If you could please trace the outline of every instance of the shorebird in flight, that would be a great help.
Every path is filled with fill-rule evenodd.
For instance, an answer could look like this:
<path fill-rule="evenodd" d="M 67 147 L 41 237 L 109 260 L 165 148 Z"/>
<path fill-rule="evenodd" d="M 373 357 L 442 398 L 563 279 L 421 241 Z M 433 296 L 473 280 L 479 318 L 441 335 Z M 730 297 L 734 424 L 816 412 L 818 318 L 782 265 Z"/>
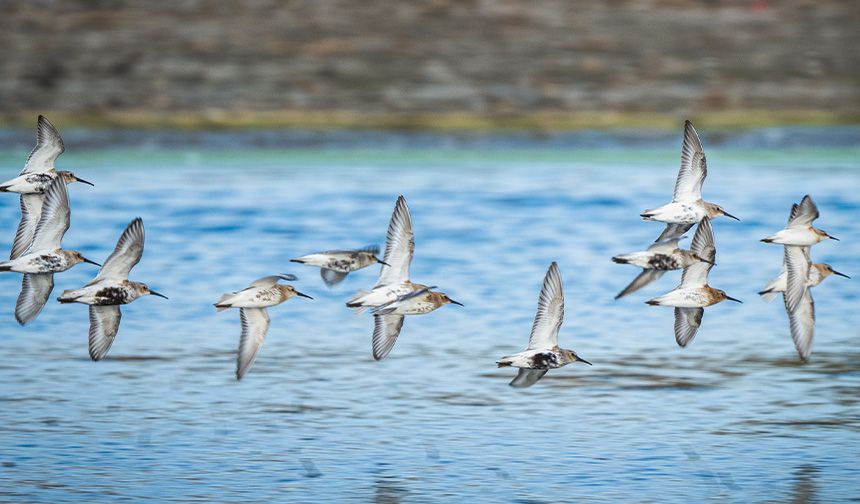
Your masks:
<path fill-rule="evenodd" d="M 297 296 L 313 299 L 312 297 L 297 291 L 292 285 L 278 284 L 279 280 L 296 281 L 295 275 L 282 274 L 263 277 L 252 282 L 250 286 L 240 291 L 224 294 L 214 305 L 218 312 L 231 308 L 239 308 L 242 331 L 238 349 L 236 373 L 236 379 L 240 380 L 250 369 L 258 356 L 268 330 L 270 319 L 266 308 L 278 305 L 291 298 Z"/>
<path fill-rule="evenodd" d="M 665 229 L 657 239 L 647 250 L 612 257 L 613 262 L 620 264 L 630 264 L 644 269 L 630 284 L 614 298 L 619 299 L 640 289 L 659 279 L 666 271 L 682 269 L 696 262 L 708 262 L 689 250 L 680 249 L 678 245 L 684 234 L 693 224 L 667 224 Z"/>
<path fill-rule="evenodd" d="M 362 249 L 352 250 L 334 250 L 310 254 L 289 260 L 298 263 L 320 267 L 320 274 L 327 286 L 331 287 L 339 283 L 351 272 L 376 264 L 386 264 L 377 257 L 380 249 L 376 246 L 369 246 Z"/>
<path fill-rule="evenodd" d="M 163 294 L 153 291 L 145 284 L 128 280 L 129 271 L 141 260 L 144 247 L 145 234 L 142 219 L 136 218 L 126 228 L 119 239 L 113 252 L 105 262 L 95 279 L 82 288 L 64 291 L 58 299 L 60 303 L 80 303 L 89 305 L 89 355 L 93 361 L 98 361 L 106 355 L 117 334 L 121 318 L 120 305 L 127 304 L 144 295 L 152 295 L 168 299 Z"/>
<path fill-rule="evenodd" d="M 578 356 L 573 350 L 563 349 L 558 346 L 558 334 L 563 321 L 564 311 L 564 298 L 562 280 L 556 262 L 552 262 L 546 274 L 539 298 L 538 306 L 527 349 L 521 352 L 501 358 L 497 363 L 498 367 L 519 367 L 518 375 L 509 383 L 514 387 L 523 388 L 531 386 L 544 376 L 551 369 L 558 368 L 577 361 L 592 364 Z"/>
<path fill-rule="evenodd" d="M 730 297 L 722 290 L 710 287 L 707 282 L 709 270 L 714 266 L 716 254 L 713 234 L 710 221 L 706 216 L 698 225 L 689 250 L 706 261 L 697 262 L 686 267 L 683 272 L 680 285 L 668 293 L 645 302 L 650 305 L 675 307 L 675 322 L 674 327 L 676 340 L 679 346 L 684 347 L 694 338 L 701 324 L 705 307 L 727 300 L 741 302 L 740 300 Z"/>
<path fill-rule="evenodd" d="M 28 157 L 24 167 L 19 176 L 0 185 L 0 192 L 11 192 L 20 193 L 21 217 L 9 259 L 15 259 L 25 252 L 32 241 L 34 232 L 40 218 L 43 201 L 43 194 L 55 179 L 60 178 L 66 183 L 79 182 L 93 186 L 93 184 L 77 177 L 71 171 L 57 171 L 54 166 L 57 157 L 64 152 L 63 142 L 56 128 L 43 116 L 39 114 L 37 122 L 37 133 L 36 144 Z"/>
<path fill-rule="evenodd" d="M 15 315 L 18 322 L 24 325 L 35 319 L 43 308 L 54 287 L 53 275 L 66 270 L 77 264 L 84 262 L 100 266 L 99 264 L 86 258 L 78 251 L 62 249 L 61 242 L 70 225 L 70 208 L 68 192 L 65 182 L 60 179 L 55 179 L 44 193 L 44 204 L 29 247 L 20 255 L 8 261 L 0 262 L 0 271 L 10 271 L 23 273 L 22 287 L 16 304 Z"/>
<path fill-rule="evenodd" d="M 834 270 L 831 265 L 823 263 L 812 263 L 809 268 L 807 279 L 807 288 L 817 287 L 823 280 L 832 275 L 835 275 L 851 279 L 851 277 L 843 273 Z M 785 260 L 779 275 L 768 283 L 763 290 L 757 292 L 765 302 L 770 302 L 777 294 L 786 292 L 787 286 L 787 275 Z"/>
<path fill-rule="evenodd" d="M 685 124 L 681 165 L 676 181 L 672 202 L 652 210 L 647 210 L 641 214 L 642 219 L 679 224 L 694 224 L 707 217 L 712 219 L 722 215 L 738 220 L 735 216 L 728 213 L 720 206 L 703 200 L 701 194 L 702 185 L 707 175 L 707 166 L 705 154 L 699 137 L 689 119 Z"/>
<path fill-rule="evenodd" d="M 812 222 L 818 218 L 820 214 L 816 205 L 809 195 L 805 195 L 799 204 L 793 204 L 787 226 L 775 234 L 761 240 L 762 242 L 798 246 L 810 246 L 829 238 L 837 241 L 839 240 L 820 229 L 812 227 Z"/>

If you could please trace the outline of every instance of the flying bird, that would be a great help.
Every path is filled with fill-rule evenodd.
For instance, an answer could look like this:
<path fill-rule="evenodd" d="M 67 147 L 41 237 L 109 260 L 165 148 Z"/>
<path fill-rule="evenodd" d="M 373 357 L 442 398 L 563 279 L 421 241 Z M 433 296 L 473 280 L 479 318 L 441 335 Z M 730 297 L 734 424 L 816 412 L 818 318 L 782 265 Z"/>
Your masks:
<path fill-rule="evenodd" d="M 99 264 L 86 258 L 78 251 L 62 249 L 61 243 L 64 235 L 70 226 L 70 206 L 67 188 L 63 180 L 55 179 L 44 192 L 44 204 L 30 244 L 24 253 L 11 260 L 0 262 L 0 271 L 9 271 L 23 273 L 22 287 L 16 304 L 15 317 L 22 326 L 36 318 L 46 303 L 54 286 L 53 274 L 62 272 L 80 263 L 84 262 L 100 266 Z"/>
<path fill-rule="evenodd" d="M 298 263 L 320 267 L 320 274 L 327 286 L 331 287 L 341 282 L 349 273 L 378 263 L 386 264 L 377 257 L 380 249 L 376 246 L 369 246 L 362 249 L 352 250 L 334 250 L 310 254 L 289 260 Z"/>
<path fill-rule="evenodd" d="M 278 283 L 281 279 L 294 282 L 297 278 L 293 275 L 282 274 L 263 277 L 252 282 L 250 286 L 240 291 L 224 294 L 214 305 L 218 312 L 231 308 L 239 308 L 241 325 L 242 330 L 238 349 L 236 373 L 236 379 L 240 380 L 250 369 L 258 355 L 268 330 L 270 319 L 266 308 L 278 305 L 291 298 L 297 296 L 313 299 L 312 297 L 297 291 L 293 286 Z"/>
<path fill-rule="evenodd" d="M 60 178 L 67 183 L 79 182 L 93 186 L 93 184 L 76 176 L 71 171 L 57 171 L 54 166 L 57 157 L 64 152 L 63 142 L 56 128 L 43 116 L 39 114 L 37 122 L 37 133 L 36 144 L 28 157 L 24 168 L 18 177 L 0 184 L 0 192 L 11 192 L 20 193 L 21 218 L 10 255 L 10 259 L 15 259 L 25 252 L 32 241 L 35 229 L 39 221 L 43 202 L 43 194 L 55 179 Z"/>
<path fill-rule="evenodd" d="M 634 292 L 657 280 L 667 271 L 681 269 L 698 261 L 707 262 L 707 261 L 688 250 L 680 249 L 678 244 L 684 233 L 691 228 L 693 224 L 667 224 L 665 229 L 657 239 L 647 250 L 612 257 L 613 262 L 620 264 L 630 264 L 644 269 L 632 282 L 614 298 L 618 299 Z"/>
<path fill-rule="evenodd" d="M 591 365 L 591 363 L 580 357 L 573 350 L 563 349 L 558 346 L 558 334 L 563 321 L 564 311 L 564 296 L 561 276 L 556 262 L 552 262 L 545 276 L 527 350 L 501 358 L 497 363 L 498 367 L 519 367 L 518 375 L 509 383 L 514 387 L 523 388 L 531 386 L 544 376 L 549 369 L 558 368 L 577 361 Z"/>
<path fill-rule="evenodd" d="M 735 216 L 728 213 L 720 206 L 703 200 L 701 194 L 701 187 L 707 175 L 707 166 L 705 154 L 699 136 L 688 119 L 685 123 L 684 137 L 682 145 L 682 153 L 681 166 L 676 181 L 672 202 L 652 210 L 647 210 L 641 214 L 642 220 L 649 220 L 680 224 L 694 224 L 700 222 L 704 217 L 713 218 L 723 215 L 739 221 Z"/>
<path fill-rule="evenodd" d="M 762 242 L 798 246 L 810 246 L 829 238 L 837 241 L 839 240 L 820 229 L 812 227 L 812 222 L 818 218 L 820 214 L 816 205 L 809 195 L 805 195 L 799 204 L 793 204 L 787 226 L 775 234 L 761 240 Z"/>
<path fill-rule="evenodd" d="M 121 318 L 120 305 L 127 304 L 144 295 L 152 295 L 168 299 L 164 295 L 151 290 L 146 284 L 129 280 L 128 276 L 131 269 L 139 263 L 143 253 L 145 236 L 142 218 L 136 218 L 129 224 L 120 237 L 113 252 L 105 262 L 95 279 L 82 288 L 64 291 L 58 298 L 59 303 L 80 303 L 89 305 L 89 355 L 93 361 L 98 361 L 106 355 L 117 334 Z"/>
<path fill-rule="evenodd" d="M 823 280 L 832 275 L 835 275 L 851 279 L 851 277 L 843 273 L 834 270 L 831 265 L 824 263 L 813 263 L 810 266 L 807 278 L 807 287 L 812 288 L 820 284 Z M 779 275 L 768 283 L 763 290 L 757 292 L 765 302 L 770 302 L 777 294 L 786 292 L 787 286 L 787 274 L 785 260 Z"/>
<path fill-rule="evenodd" d="M 675 307 L 675 322 L 674 327 L 676 340 L 679 346 L 684 347 L 694 338 L 701 324 L 704 312 L 703 308 L 727 300 L 734 301 L 740 303 L 740 300 L 730 297 L 722 290 L 710 287 L 707 282 L 708 274 L 715 262 L 716 252 L 713 233 L 709 218 L 705 217 L 698 225 L 689 250 L 706 261 L 696 262 L 684 268 L 680 285 L 668 293 L 645 302 L 650 305 Z"/>

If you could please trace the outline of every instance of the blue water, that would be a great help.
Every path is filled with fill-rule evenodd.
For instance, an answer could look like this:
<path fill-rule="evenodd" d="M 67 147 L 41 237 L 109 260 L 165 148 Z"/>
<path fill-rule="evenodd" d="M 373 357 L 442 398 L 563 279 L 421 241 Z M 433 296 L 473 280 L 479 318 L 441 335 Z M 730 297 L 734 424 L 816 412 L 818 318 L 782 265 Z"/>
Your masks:
<path fill-rule="evenodd" d="M 0 276 L 0 349 L 0 499 L 50 502 L 172 500 L 186 502 L 332 501 L 395 502 L 522 502 L 592 501 L 687 502 L 703 500 L 797 502 L 848 500 L 860 497 L 860 310 L 860 150 L 857 129 L 835 130 L 845 141 L 827 144 L 827 129 L 796 137 L 774 130 L 743 133 L 725 141 L 704 135 L 710 168 L 704 195 L 742 219 L 714 221 L 718 251 L 709 283 L 746 302 L 710 307 L 695 341 L 683 351 L 674 343 L 672 309 L 646 306 L 643 301 L 675 287 L 678 272 L 619 302 L 612 299 L 639 271 L 609 262 L 611 255 L 636 250 L 651 242 L 662 226 L 639 221 L 638 211 L 669 201 L 678 164 L 678 139 L 663 133 L 641 143 L 605 135 L 578 141 L 512 138 L 474 141 L 387 141 L 383 135 L 280 147 L 226 135 L 202 142 L 128 141 L 86 141 L 86 132 L 70 132 L 59 164 L 97 185 L 71 185 L 72 224 L 63 244 L 96 260 L 107 258 L 124 226 L 135 216 L 143 216 L 147 233 L 145 256 L 131 275 L 171 298 L 145 297 L 124 308 L 122 325 L 109 359 L 94 364 L 88 358 L 86 307 L 50 303 L 35 323 L 21 328 L 12 317 L 20 279 L 11 273 Z M 413 212 L 416 246 L 411 278 L 435 285 L 464 304 L 409 318 L 391 355 L 379 363 L 370 358 L 371 318 L 353 315 L 342 304 L 355 290 L 373 285 L 377 269 L 361 270 L 334 289 L 325 289 L 315 269 L 287 262 L 292 257 L 324 249 L 382 244 L 394 200 L 403 193 Z M 815 289 L 818 329 L 811 363 L 798 364 L 781 301 L 765 305 L 755 293 L 780 269 L 782 249 L 757 240 L 784 226 L 791 203 L 811 193 L 823 214 L 817 225 L 843 240 L 816 245 L 812 257 L 856 278 L 832 277 Z M 508 388 L 513 371 L 494 368 L 496 358 L 525 348 L 543 275 L 552 260 L 558 261 L 566 286 L 566 317 L 559 342 L 595 364 L 556 369 L 530 390 Z M 270 310 L 272 325 L 260 357 L 242 382 L 233 379 L 239 324 L 237 312 L 214 313 L 212 301 L 258 277 L 280 272 L 299 274 L 298 288 L 316 300 L 294 299 Z M 0 194 L 0 245 L 8 250 L 17 222 L 17 197 Z M 0 159 L 4 178 L 18 173 L 29 142 L 8 140 Z M 55 294 L 87 282 L 97 271 L 84 263 L 58 276 Z M 783 142 L 754 142 L 776 134 Z"/>

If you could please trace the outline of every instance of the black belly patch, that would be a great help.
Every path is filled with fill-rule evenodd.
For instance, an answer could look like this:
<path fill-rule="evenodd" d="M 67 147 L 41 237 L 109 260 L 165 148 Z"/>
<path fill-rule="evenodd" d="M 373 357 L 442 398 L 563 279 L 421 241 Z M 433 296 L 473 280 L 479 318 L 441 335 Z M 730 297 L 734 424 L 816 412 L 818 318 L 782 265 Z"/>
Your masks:
<path fill-rule="evenodd" d="M 655 254 L 648 262 L 649 269 L 662 270 L 671 270 L 678 269 L 679 265 L 673 256 L 664 254 Z"/>
<path fill-rule="evenodd" d="M 47 254 L 39 257 L 41 264 L 44 268 L 44 271 L 54 271 L 58 270 L 63 266 L 62 261 L 60 257 L 56 255 L 51 255 Z"/>
<path fill-rule="evenodd" d="M 128 300 L 127 292 L 123 289 L 116 287 L 108 287 L 98 291 L 95 296 L 96 299 L 99 305 L 115 305 L 126 304 Z"/>
<path fill-rule="evenodd" d="M 556 367 L 558 362 L 557 356 L 553 353 L 536 353 L 532 358 L 533 368 L 545 368 Z"/>

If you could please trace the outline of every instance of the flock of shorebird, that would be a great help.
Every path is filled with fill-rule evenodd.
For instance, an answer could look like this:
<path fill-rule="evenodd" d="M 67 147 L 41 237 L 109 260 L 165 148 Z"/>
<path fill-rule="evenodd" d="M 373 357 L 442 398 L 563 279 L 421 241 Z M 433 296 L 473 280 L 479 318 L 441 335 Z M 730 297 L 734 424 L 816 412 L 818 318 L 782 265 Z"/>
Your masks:
<path fill-rule="evenodd" d="M 98 361 L 107 354 L 118 332 L 121 315 L 120 306 L 148 294 L 167 297 L 127 278 L 130 271 L 140 260 L 144 249 L 144 227 L 141 218 L 134 219 L 120 236 L 115 249 L 102 266 L 86 258 L 78 251 L 62 249 L 61 241 L 70 224 L 70 204 L 66 184 L 76 182 L 93 185 L 68 171 L 56 171 L 54 163 L 65 148 L 57 129 L 41 114 L 37 122 L 37 142 L 19 176 L 0 185 L 0 192 L 20 193 L 21 216 L 9 260 L 0 262 L 0 272 L 10 271 L 24 274 L 14 314 L 22 326 L 35 319 L 45 305 L 54 286 L 53 275 L 83 262 L 101 266 L 95 279 L 80 289 L 66 290 L 57 298 L 59 302 L 89 304 L 89 355 Z M 675 307 L 675 339 L 682 348 L 691 342 L 701 324 L 705 307 L 727 300 L 741 302 L 708 285 L 708 273 L 715 264 L 716 249 L 710 220 L 723 215 L 738 220 L 718 205 L 702 200 L 701 188 L 707 173 L 706 159 L 700 139 L 689 120 L 685 125 L 680 168 L 672 202 L 641 214 L 643 220 L 666 222 L 665 229 L 647 250 L 612 257 L 613 262 L 637 266 L 643 270 L 615 299 L 631 294 L 661 277 L 666 271 L 683 269 L 681 283 L 672 291 L 646 302 L 650 305 Z M 320 268 L 321 279 L 330 287 L 342 281 L 349 273 L 377 264 L 381 267 L 377 282 L 370 290 L 357 292 L 345 305 L 359 313 L 369 310 L 373 317 L 372 356 L 379 361 L 390 353 L 402 329 L 405 316 L 429 313 L 447 304 L 463 305 L 432 286 L 410 282 L 409 271 L 414 251 L 413 224 L 405 198 L 399 196 L 390 221 L 382 260 L 376 247 L 353 250 L 333 250 L 305 255 L 290 261 Z M 800 358 L 806 362 L 811 352 L 814 329 L 814 304 L 809 290 L 831 274 L 848 277 L 825 264 L 812 264 L 809 247 L 832 236 L 810 225 L 820 215 L 812 199 L 805 195 L 801 202 L 793 205 L 787 228 L 761 241 L 785 245 L 783 272 L 759 293 L 768 301 L 782 291 L 793 337 Z M 554 261 L 546 273 L 527 349 L 497 360 L 498 367 L 518 367 L 518 374 L 510 384 L 515 387 L 530 387 L 550 370 L 578 361 L 591 365 L 573 351 L 558 347 L 558 335 L 564 315 L 563 285 L 558 266 Z M 267 309 L 294 297 L 313 298 L 280 281 L 296 281 L 295 275 L 282 274 L 262 277 L 240 291 L 224 294 L 214 305 L 217 311 L 239 308 L 241 329 L 235 378 L 241 379 L 256 360 L 270 325 Z M 679 249 L 679 242 L 693 225 L 697 226 L 689 250 Z"/>

